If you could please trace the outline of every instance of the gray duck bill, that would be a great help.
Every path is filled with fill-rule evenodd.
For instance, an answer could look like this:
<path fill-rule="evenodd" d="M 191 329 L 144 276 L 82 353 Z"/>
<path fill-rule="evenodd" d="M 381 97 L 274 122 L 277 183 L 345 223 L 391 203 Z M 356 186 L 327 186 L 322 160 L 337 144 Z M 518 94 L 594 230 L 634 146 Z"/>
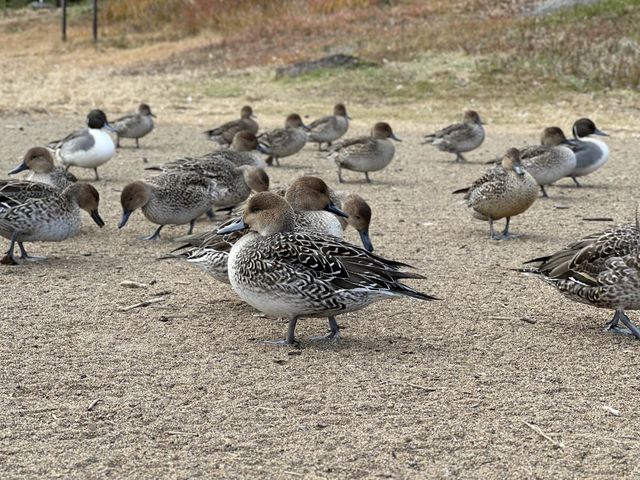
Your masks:
<path fill-rule="evenodd" d="M 216 233 L 219 235 L 223 235 L 243 230 L 248 228 L 242 217 L 238 217 L 233 223 L 217 230 Z"/>
<path fill-rule="evenodd" d="M 119 230 L 120 229 L 123 228 L 126 224 L 132 212 L 131 210 L 124 210 L 120 221 L 118 225 Z"/>
<path fill-rule="evenodd" d="M 350 217 L 348 215 L 337 207 L 335 205 L 332 201 L 324 207 L 324 211 L 325 210 L 336 215 L 340 217 L 346 218 Z"/>
<path fill-rule="evenodd" d="M 105 225 L 104 221 L 102 219 L 99 214 L 97 210 L 93 210 L 90 214 L 91 217 L 97 225 L 101 228 Z"/>
<path fill-rule="evenodd" d="M 20 172 L 28 169 L 28 168 L 24 162 L 23 162 L 9 172 L 8 173 L 9 175 L 16 174 Z"/>

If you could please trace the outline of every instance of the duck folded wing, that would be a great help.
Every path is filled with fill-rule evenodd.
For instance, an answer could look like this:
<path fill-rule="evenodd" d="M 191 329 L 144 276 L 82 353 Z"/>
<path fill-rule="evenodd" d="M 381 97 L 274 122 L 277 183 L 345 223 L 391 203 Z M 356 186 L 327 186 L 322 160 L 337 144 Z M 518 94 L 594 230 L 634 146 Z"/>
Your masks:
<path fill-rule="evenodd" d="M 10 206 L 20 205 L 30 199 L 43 198 L 60 194 L 58 189 L 50 185 L 38 182 L 7 180 L 2 180 L 0 183 L 0 203 Z"/>
<path fill-rule="evenodd" d="M 116 132 L 122 132 L 130 129 L 135 127 L 140 120 L 140 115 L 136 113 L 132 113 L 121 117 L 110 123 Z"/>
<path fill-rule="evenodd" d="M 351 154 L 356 155 L 361 154 L 365 155 L 375 150 L 376 144 L 376 140 L 371 137 L 356 137 L 339 142 L 330 147 L 330 152 L 334 153 L 343 151 L 347 151 Z"/>
<path fill-rule="evenodd" d="M 63 146 L 68 149 L 75 151 L 86 151 L 91 149 L 95 143 L 95 140 L 87 128 L 74 131 L 63 139 L 50 142 L 47 146 L 52 149 L 57 149 Z"/>
<path fill-rule="evenodd" d="M 326 131 L 337 128 L 337 124 L 335 116 L 325 116 L 314 121 L 309 124 L 308 127 L 312 133 L 317 133 Z"/>

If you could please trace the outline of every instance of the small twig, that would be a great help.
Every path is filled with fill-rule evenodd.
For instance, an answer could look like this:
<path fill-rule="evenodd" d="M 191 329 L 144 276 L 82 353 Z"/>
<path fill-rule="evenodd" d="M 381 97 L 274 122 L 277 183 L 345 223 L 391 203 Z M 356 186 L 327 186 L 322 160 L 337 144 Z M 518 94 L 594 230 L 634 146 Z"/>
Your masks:
<path fill-rule="evenodd" d="M 289 471 L 284 471 L 282 472 L 288 475 L 299 476 L 301 477 L 305 475 L 300 473 Z"/>
<path fill-rule="evenodd" d="M 171 431 L 167 431 L 166 434 L 170 435 L 174 435 L 193 436 L 199 436 L 199 434 L 195 432 L 191 432 Z"/>
<path fill-rule="evenodd" d="M 125 307 L 121 307 L 119 311 L 125 312 L 138 308 L 145 307 L 164 300 L 166 298 L 164 297 L 156 297 L 136 304 Z"/>
<path fill-rule="evenodd" d="M 446 387 L 432 387 L 424 386 L 407 382 L 406 385 L 410 386 L 411 387 L 423 390 L 427 392 L 434 392 L 441 389 L 443 389 Z"/>
<path fill-rule="evenodd" d="M 526 317 L 522 317 L 521 320 L 530 324 L 536 324 L 537 322 L 537 320 L 535 319 L 531 319 Z"/>
<path fill-rule="evenodd" d="M 609 217 L 583 217 L 582 220 L 584 221 L 603 222 L 613 222 L 614 220 L 613 218 Z"/>
<path fill-rule="evenodd" d="M 96 399 L 92 401 L 90 405 L 87 407 L 87 411 L 91 411 L 101 399 L 100 398 L 96 398 Z"/>
<path fill-rule="evenodd" d="M 542 431 L 539 426 L 533 425 L 523 420 L 523 423 L 535 432 L 547 440 L 551 443 L 557 448 L 564 448 L 564 445 L 562 441 L 558 442 L 553 439 Z"/>
<path fill-rule="evenodd" d="M 491 320 L 511 320 L 511 317 L 505 316 L 489 316 L 488 319 Z"/>

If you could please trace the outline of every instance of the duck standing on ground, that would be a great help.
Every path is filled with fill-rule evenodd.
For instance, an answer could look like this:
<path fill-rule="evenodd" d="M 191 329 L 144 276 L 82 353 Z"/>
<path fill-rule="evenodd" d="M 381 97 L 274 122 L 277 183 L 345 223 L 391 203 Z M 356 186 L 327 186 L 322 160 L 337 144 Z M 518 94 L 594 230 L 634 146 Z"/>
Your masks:
<path fill-rule="evenodd" d="M 236 133 L 243 131 L 248 131 L 254 134 L 257 134 L 259 126 L 255 120 L 255 116 L 253 112 L 252 107 L 247 105 L 242 107 L 240 119 L 231 121 L 223 124 L 213 129 L 206 131 L 205 134 L 209 140 L 211 140 L 222 146 L 226 147 L 231 144 Z"/>
<path fill-rule="evenodd" d="M 48 144 L 49 148 L 54 151 L 60 162 L 68 169 L 72 166 L 94 169 L 95 174 L 95 180 L 100 180 L 97 168 L 111 159 L 115 152 L 115 146 L 110 136 L 103 129 L 114 130 L 109 124 L 104 111 L 95 109 L 91 111 L 87 117 L 88 128 L 77 130 L 61 140 L 54 141 Z"/>
<path fill-rule="evenodd" d="M 139 139 L 147 135 L 153 130 L 154 126 L 153 118 L 156 118 L 156 115 L 152 113 L 150 106 L 145 103 L 141 103 L 138 108 L 138 112 L 126 115 L 112 122 L 112 126 L 117 135 L 116 149 L 120 147 L 120 138 L 134 138 L 136 143 L 136 148 L 139 148 Z"/>
<path fill-rule="evenodd" d="M 515 216 L 527 210 L 534 202 L 538 195 L 538 185 L 534 178 L 522 168 L 520 157 L 520 152 L 515 148 L 510 148 L 502 159 L 501 165 L 492 168 L 468 187 L 454 191 L 453 194 L 464 193 L 467 205 L 472 211 L 474 217 L 483 220 L 489 220 L 490 239 L 497 240 L 509 238 L 509 226 L 511 217 Z M 506 225 L 501 235 L 496 235 L 494 231 L 493 222 L 506 217 Z"/>
<path fill-rule="evenodd" d="M 310 132 L 308 137 L 308 141 L 314 143 L 318 143 L 318 149 L 322 152 L 322 143 L 327 143 L 328 147 L 335 141 L 342 137 L 348 130 L 350 117 L 347 113 L 346 108 L 343 103 L 339 103 L 334 106 L 333 115 L 322 117 L 314 121 L 308 125 Z"/>
<path fill-rule="evenodd" d="M 256 135 L 248 131 L 243 131 L 236 133 L 229 149 L 222 150 L 218 150 L 196 157 L 205 160 L 220 158 L 231 162 L 237 166 L 253 166 L 261 168 L 265 168 L 266 164 L 262 157 L 258 152 L 263 153 L 268 153 L 259 144 Z"/>
<path fill-rule="evenodd" d="M 267 315 L 289 319 L 288 333 L 285 340 L 276 343 L 291 345 L 296 344 L 295 331 L 297 320 L 302 317 L 329 317 L 330 333 L 324 338 L 331 339 L 339 335 L 339 327 L 334 316 L 359 310 L 377 301 L 402 295 L 424 300 L 435 300 L 433 296 L 419 292 L 400 282 L 407 278 L 424 278 L 418 274 L 400 270 L 408 265 L 379 257 L 339 239 L 324 235 L 295 232 L 295 213 L 284 198 L 266 191 L 252 197 L 245 208 L 243 216 L 218 232 L 224 234 L 246 229 L 250 230 L 232 247 L 229 259 L 229 279 L 234 290 L 243 300 Z"/>
<path fill-rule="evenodd" d="M 544 198 L 548 198 L 544 185 L 549 185 L 565 177 L 569 174 L 574 171 L 576 164 L 576 157 L 570 146 L 570 142 L 566 137 L 563 131 L 558 127 L 548 127 L 542 132 L 541 139 L 541 145 L 537 146 L 526 147 L 520 150 L 522 164 L 525 170 L 532 175 L 539 185 Z"/>
<path fill-rule="evenodd" d="M 9 248 L 0 263 L 12 265 L 17 264 L 13 254 L 15 244 L 17 243 L 21 253 L 21 258 L 25 260 L 40 260 L 45 257 L 32 257 L 28 255 L 24 247 L 23 242 L 46 241 L 62 241 L 78 233 L 81 226 L 81 220 L 80 209 L 87 211 L 100 228 L 105 225 L 98 212 L 99 194 L 94 187 L 86 183 L 75 183 L 60 192 L 47 185 L 30 182 L 13 182 L 8 185 L 14 189 L 21 183 L 25 189 L 24 193 L 26 197 L 22 197 L 14 191 L 12 195 L 4 195 L 0 186 L 0 235 L 10 240 Z M 38 191 L 27 191 L 34 188 Z"/>
<path fill-rule="evenodd" d="M 25 179 L 29 181 L 43 183 L 54 187 L 61 191 L 68 186 L 78 181 L 77 178 L 62 167 L 54 165 L 54 160 L 49 150 L 43 147 L 33 147 L 27 151 L 21 164 L 9 172 L 9 175 L 16 174 L 25 170 L 29 170 L 29 174 Z"/>
<path fill-rule="evenodd" d="M 195 173 L 181 172 L 170 172 L 161 174 L 148 180 L 132 182 L 126 186 L 121 193 L 122 217 L 118 225 L 119 230 L 125 226 L 130 216 L 136 209 L 141 208 L 144 215 L 151 222 L 160 225 L 153 234 L 142 239 L 149 240 L 160 240 L 160 230 L 167 224 L 180 225 L 190 223 L 189 234 L 191 234 L 197 218 L 207 212 L 218 198 L 226 193 L 226 189 L 220 187 L 209 179 Z"/>
<path fill-rule="evenodd" d="M 456 153 L 456 162 L 465 162 L 466 160 L 462 153 L 471 151 L 479 147 L 483 142 L 485 137 L 484 124 L 476 111 L 470 110 L 465 112 L 463 122 L 454 124 L 447 127 L 434 133 L 425 135 L 425 144 L 431 144 L 440 150 L 445 152 Z"/>
<path fill-rule="evenodd" d="M 600 140 L 591 137 L 591 135 L 608 136 L 608 134 L 598 129 L 593 121 L 587 118 L 581 118 L 574 123 L 572 131 L 574 139 L 571 145 L 576 157 L 576 167 L 568 176 L 573 180 L 577 187 L 582 187 L 576 177 L 585 176 L 595 171 L 603 166 L 608 161 L 609 153 L 609 149 L 606 143 Z"/>
<path fill-rule="evenodd" d="M 272 130 L 258 135 L 258 141 L 262 151 L 266 152 L 269 156 L 266 160 L 267 165 L 272 165 L 274 161 L 279 166 L 280 164 L 279 159 L 294 155 L 300 151 L 305 145 L 308 139 L 308 127 L 304 124 L 300 115 L 296 113 L 291 113 L 286 119 L 284 128 Z"/>
<path fill-rule="evenodd" d="M 626 315 L 625 310 L 640 310 L 640 228 L 638 224 L 638 214 L 636 210 L 636 225 L 622 225 L 610 228 L 602 232 L 587 236 L 550 255 L 530 260 L 525 263 L 539 263 L 536 267 L 519 269 L 518 271 L 537 276 L 571 300 L 597 307 L 615 310 L 615 315 L 604 330 L 620 333 L 632 334 L 640 339 L 640 331 Z M 623 328 L 618 325 L 619 321 L 623 322 L 627 328 Z"/>
<path fill-rule="evenodd" d="M 395 145 L 389 140 L 402 141 L 396 137 L 390 125 L 385 122 L 379 122 L 374 125 L 370 136 L 357 137 L 340 142 L 331 147 L 328 158 L 334 161 L 338 168 L 338 182 L 342 183 L 343 181 L 341 173 L 343 169 L 360 172 L 364 172 L 367 184 L 371 182 L 368 173 L 381 170 L 387 166 L 393 158 L 395 153 Z"/>

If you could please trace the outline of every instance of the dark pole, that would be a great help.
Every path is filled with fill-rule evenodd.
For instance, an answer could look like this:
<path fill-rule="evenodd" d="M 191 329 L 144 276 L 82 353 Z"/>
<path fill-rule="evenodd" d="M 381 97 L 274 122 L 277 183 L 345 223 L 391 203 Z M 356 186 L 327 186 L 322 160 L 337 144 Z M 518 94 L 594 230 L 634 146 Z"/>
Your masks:
<path fill-rule="evenodd" d="M 93 41 L 97 43 L 98 37 L 98 4 L 97 0 L 93 0 Z"/>
<path fill-rule="evenodd" d="M 62 0 L 61 2 L 62 16 L 62 41 L 66 41 L 67 39 L 67 19 L 66 0 Z"/>

